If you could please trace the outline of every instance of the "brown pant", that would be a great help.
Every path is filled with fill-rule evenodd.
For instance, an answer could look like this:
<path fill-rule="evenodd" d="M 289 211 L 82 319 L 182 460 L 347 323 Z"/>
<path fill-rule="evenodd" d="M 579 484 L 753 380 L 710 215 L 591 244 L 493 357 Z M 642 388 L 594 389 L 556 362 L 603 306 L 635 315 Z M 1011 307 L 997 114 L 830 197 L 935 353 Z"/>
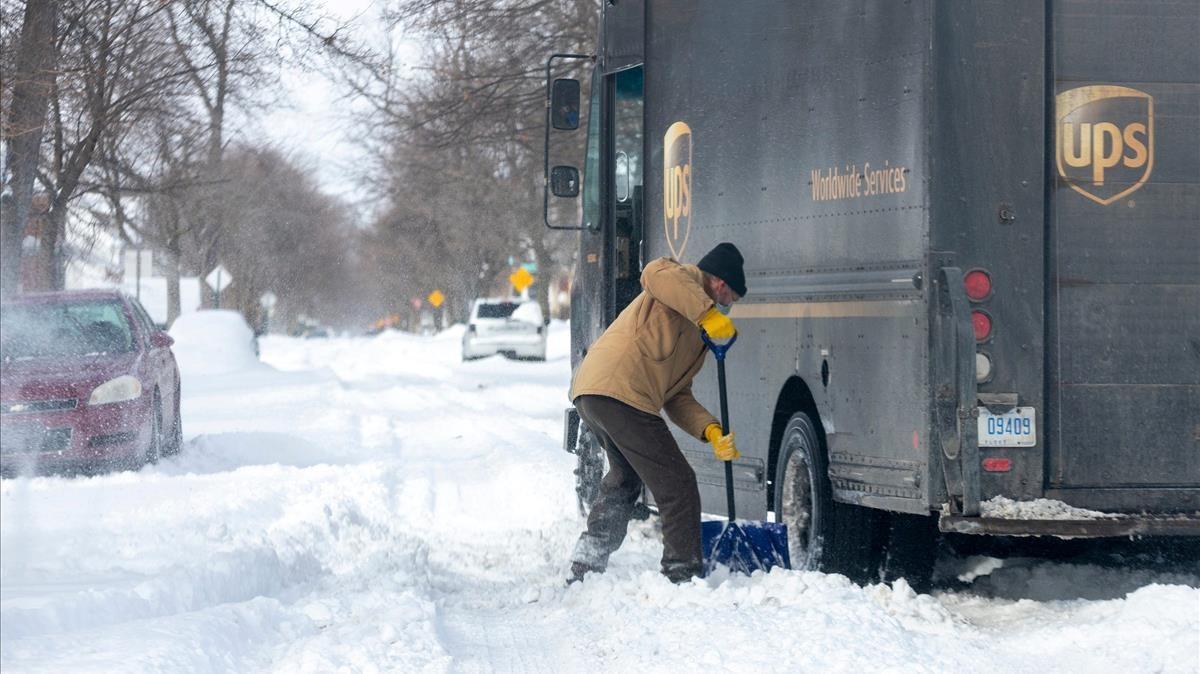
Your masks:
<path fill-rule="evenodd" d="M 662 573 L 672 580 L 678 582 L 699 574 L 701 569 L 701 508 L 695 473 L 684 457 L 661 416 L 646 413 L 612 398 L 595 395 L 582 395 L 573 401 L 580 416 L 606 450 L 609 466 L 588 519 L 588 527 L 577 543 L 572 559 L 600 571 L 606 568 L 609 556 L 619 548 L 624 539 L 634 506 L 644 483 L 653 496 L 661 517 L 664 548 L 662 559 Z"/>

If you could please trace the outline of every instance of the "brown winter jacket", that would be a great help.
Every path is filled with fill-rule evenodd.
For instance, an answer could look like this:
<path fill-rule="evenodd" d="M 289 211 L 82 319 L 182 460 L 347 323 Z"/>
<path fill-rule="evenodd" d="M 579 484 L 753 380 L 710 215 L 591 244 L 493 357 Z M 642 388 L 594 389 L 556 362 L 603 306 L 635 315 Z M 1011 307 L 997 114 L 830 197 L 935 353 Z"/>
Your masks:
<path fill-rule="evenodd" d="M 647 264 L 641 277 L 642 292 L 633 300 L 590 348 L 575 373 L 570 393 L 572 401 L 582 395 L 599 395 L 611 397 L 653 415 L 665 410 L 670 419 L 687 433 L 702 440 L 705 427 L 718 421 L 691 395 L 691 382 L 705 362 L 706 350 L 699 334 L 698 319 L 715 304 L 704 290 L 701 270 L 693 265 L 684 265 L 664 256 Z"/>

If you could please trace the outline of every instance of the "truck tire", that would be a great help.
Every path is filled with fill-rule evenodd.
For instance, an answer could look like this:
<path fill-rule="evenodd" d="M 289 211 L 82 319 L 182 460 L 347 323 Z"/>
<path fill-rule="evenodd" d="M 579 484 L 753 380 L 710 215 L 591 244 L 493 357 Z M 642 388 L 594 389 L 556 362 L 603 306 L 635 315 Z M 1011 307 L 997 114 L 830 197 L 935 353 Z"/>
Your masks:
<path fill-rule="evenodd" d="M 775 499 L 777 519 L 788 526 L 789 551 L 792 568 L 841 574 L 860 584 L 878 581 L 878 564 L 880 557 L 881 517 L 878 511 L 864 507 L 834 502 L 829 476 L 826 453 L 812 420 L 807 413 L 799 412 L 790 418 L 782 436 L 775 480 Z"/>
<path fill-rule="evenodd" d="M 586 517 L 590 512 L 592 504 L 599 492 L 601 481 L 608 469 L 607 454 L 585 423 L 581 423 L 575 450 L 577 457 L 577 466 L 574 472 L 576 476 L 576 490 L 580 514 Z M 646 520 L 653 514 L 645 499 L 645 491 L 643 487 L 643 493 L 635 505 L 631 514 L 632 519 L 642 521 Z"/>
<path fill-rule="evenodd" d="M 580 423 L 575 450 L 577 457 L 577 466 L 574 472 L 576 479 L 576 490 L 580 514 L 586 516 L 590 511 L 591 506 L 599 492 L 600 483 L 607 468 L 607 459 L 605 451 L 597 439 L 585 423 Z"/>

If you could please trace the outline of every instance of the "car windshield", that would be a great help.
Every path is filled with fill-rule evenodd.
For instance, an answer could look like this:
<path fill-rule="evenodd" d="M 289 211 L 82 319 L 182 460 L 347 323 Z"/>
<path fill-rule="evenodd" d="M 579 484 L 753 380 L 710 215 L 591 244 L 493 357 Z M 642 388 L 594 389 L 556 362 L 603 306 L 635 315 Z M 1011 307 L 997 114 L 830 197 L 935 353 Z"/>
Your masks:
<path fill-rule="evenodd" d="M 4 362 L 37 358 L 88 355 L 125 352 L 132 350 L 133 342 L 131 328 L 120 302 L 93 301 L 53 304 L 8 305 L 0 314 L 0 357 Z"/>
<path fill-rule="evenodd" d="M 513 302 L 496 302 L 492 303 L 482 303 L 478 305 L 477 312 L 477 318 L 486 319 L 500 319 L 510 317 L 519 305 Z"/>

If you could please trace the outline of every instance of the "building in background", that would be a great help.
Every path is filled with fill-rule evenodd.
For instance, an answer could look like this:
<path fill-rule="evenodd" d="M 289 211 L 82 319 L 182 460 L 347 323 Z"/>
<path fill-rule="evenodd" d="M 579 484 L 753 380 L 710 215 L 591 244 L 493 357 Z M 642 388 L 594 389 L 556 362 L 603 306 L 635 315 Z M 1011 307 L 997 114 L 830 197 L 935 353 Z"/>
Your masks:
<path fill-rule="evenodd" d="M 77 228 L 69 228 L 67 244 L 68 252 L 65 274 L 65 289 L 79 289 L 115 287 L 138 299 L 157 325 L 166 325 L 168 316 L 167 307 L 167 280 L 157 269 L 158 256 L 151 250 L 133 248 L 106 230 L 91 228 L 85 234 Z M 180 314 L 196 311 L 201 305 L 201 280 L 196 277 L 180 277 Z"/>

